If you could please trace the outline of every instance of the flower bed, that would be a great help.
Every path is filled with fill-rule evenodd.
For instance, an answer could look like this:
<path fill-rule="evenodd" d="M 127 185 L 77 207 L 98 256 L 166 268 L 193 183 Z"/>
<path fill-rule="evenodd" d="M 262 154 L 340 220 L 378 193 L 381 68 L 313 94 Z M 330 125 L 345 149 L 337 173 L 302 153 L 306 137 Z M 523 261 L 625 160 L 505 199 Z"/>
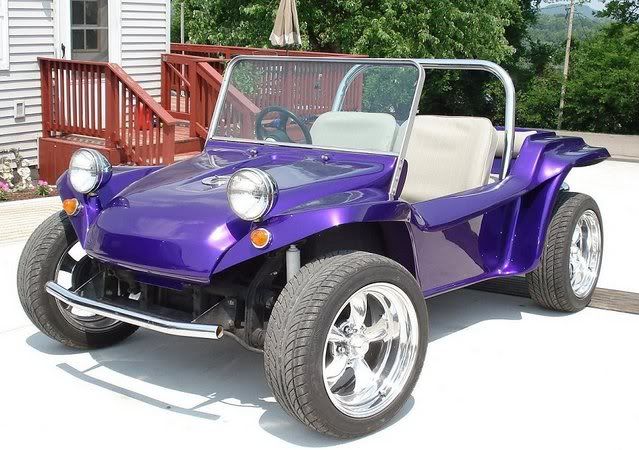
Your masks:
<path fill-rule="evenodd" d="M 23 200 L 39 198 L 57 196 L 58 194 L 56 187 L 49 187 L 49 190 L 46 194 L 40 193 L 35 189 L 31 189 L 20 191 L 11 191 L 0 193 L 0 202 Z"/>
<path fill-rule="evenodd" d="M 46 181 L 40 180 L 32 181 L 32 171 L 28 163 L 16 149 L 0 150 L 0 202 L 7 201 L 23 200 L 44 197 L 48 197 L 57 195 L 57 189 L 53 186 L 48 185 Z"/>

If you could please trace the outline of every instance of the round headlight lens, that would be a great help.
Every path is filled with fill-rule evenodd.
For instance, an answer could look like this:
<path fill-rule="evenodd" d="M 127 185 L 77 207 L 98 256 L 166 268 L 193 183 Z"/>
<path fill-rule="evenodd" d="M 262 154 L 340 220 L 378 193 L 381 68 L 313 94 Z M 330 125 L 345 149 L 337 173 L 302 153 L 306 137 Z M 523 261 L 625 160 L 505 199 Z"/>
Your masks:
<path fill-rule="evenodd" d="M 72 156 L 69 167 L 69 180 L 74 190 L 81 193 L 86 194 L 93 191 L 107 182 L 111 175 L 112 168 L 106 157 L 96 150 L 92 149 L 79 149 Z"/>
<path fill-rule="evenodd" d="M 240 169 L 230 177 L 227 187 L 227 193 L 229 204 L 236 215 L 245 220 L 253 221 L 261 218 L 270 211 L 274 203 L 277 190 L 276 184 L 273 178 L 267 173 L 258 169 Z"/>

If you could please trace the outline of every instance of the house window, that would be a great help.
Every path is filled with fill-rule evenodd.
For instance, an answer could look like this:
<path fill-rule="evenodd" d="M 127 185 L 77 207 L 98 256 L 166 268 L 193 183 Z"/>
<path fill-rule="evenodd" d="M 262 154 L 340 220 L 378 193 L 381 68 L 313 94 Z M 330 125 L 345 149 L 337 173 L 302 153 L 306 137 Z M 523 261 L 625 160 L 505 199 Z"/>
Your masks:
<path fill-rule="evenodd" d="M 96 61 L 108 61 L 108 9 L 107 0 L 71 0 L 71 31 L 72 59 Z"/>

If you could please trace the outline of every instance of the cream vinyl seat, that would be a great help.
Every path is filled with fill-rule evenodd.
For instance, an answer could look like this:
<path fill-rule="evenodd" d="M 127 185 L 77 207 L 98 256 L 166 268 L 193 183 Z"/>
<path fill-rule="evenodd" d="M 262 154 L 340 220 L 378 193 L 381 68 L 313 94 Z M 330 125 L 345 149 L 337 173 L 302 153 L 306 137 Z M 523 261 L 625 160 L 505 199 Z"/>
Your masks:
<path fill-rule="evenodd" d="M 470 117 L 435 116 L 422 115 L 416 116 L 408 145 L 406 159 L 408 163 L 408 173 L 400 198 L 410 203 L 420 202 L 460 192 L 487 184 L 489 180 L 490 171 L 498 145 L 498 134 L 488 118 Z M 405 128 L 404 124 L 400 129 L 396 151 Z"/>
<path fill-rule="evenodd" d="M 398 127 L 395 119 L 392 115 L 384 113 L 376 113 L 341 111 L 322 113 L 315 121 L 310 130 L 311 137 L 314 145 L 350 149 L 383 152 L 388 152 L 392 151 L 396 136 Z"/>
<path fill-rule="evenodd" d="M 515 131 L 514 144 L 512 158 L 517 158 L 519 155 L 524 143 L 528 137 L 537 133 L 537 131 Z M 505 145 L 505 133 L 502 129 L 497 131 L 498 137 L 498 144 L 496 153 L 496 157 L 502 158 L 504 153 Z M 494 173 L 490 175 L 490 182 L 499 182 L 499 174 Z"/>
<path fill-rule="evenodd" d="M 513 153 L 512 156 L 514 158 L 518 157 L 522 147 L 525 141 L 528 137 L 533 135 L 537 133 L 537 131 L 517 131 L 515 132 Z M 502 157 L 504 152 L 505 144 L 505 132 L 502 130 L 497 131 L 498 139 L 498 145 L 496 155 L 498 157 Z"/>

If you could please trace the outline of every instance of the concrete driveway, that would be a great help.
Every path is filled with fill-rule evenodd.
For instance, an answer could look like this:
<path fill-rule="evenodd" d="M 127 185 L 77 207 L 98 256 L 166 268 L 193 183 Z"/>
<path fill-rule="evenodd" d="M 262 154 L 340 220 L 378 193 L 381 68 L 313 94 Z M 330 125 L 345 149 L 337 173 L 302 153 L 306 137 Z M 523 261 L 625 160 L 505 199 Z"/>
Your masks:
<path fill-rule="evenodd" d="M 312 433 L 285 414 L 274 401 L 264 379 L 261 356 L 243 350 L 231 340 L 212 342 L 172 337 L 141 331 L 114 348 L 85 353 L 72 351 L 45 337 L 28 322 L 19 305 L 15 285 L 15 271 L 24 241 L 0 243 L 0 356 L 0 426 L 2 447 L 91 448 L 291 448 L 297 447 L 404 448 L 458 449 L 462 448 L 513 449 L 639 449 L 639 316 L 589 308 L 575 315 L 546 312 L 526 299 L 468 290 L 446 294 L 430 301 L 431 340 L 423 373 L 410 401 L 391 425 L 374 435 L 352 442 L 335 441 Z M 594 194 L 602 208 L 606 230 L 606 256 L 601 286 L 639 292 L 636 259 L 639 249 L 632 224 L 639 223 L 639 203 L 631 197 L 639 192 L 639 164 L 609 162 L 574 172 L 569 181 L 572 188 Z"/>

